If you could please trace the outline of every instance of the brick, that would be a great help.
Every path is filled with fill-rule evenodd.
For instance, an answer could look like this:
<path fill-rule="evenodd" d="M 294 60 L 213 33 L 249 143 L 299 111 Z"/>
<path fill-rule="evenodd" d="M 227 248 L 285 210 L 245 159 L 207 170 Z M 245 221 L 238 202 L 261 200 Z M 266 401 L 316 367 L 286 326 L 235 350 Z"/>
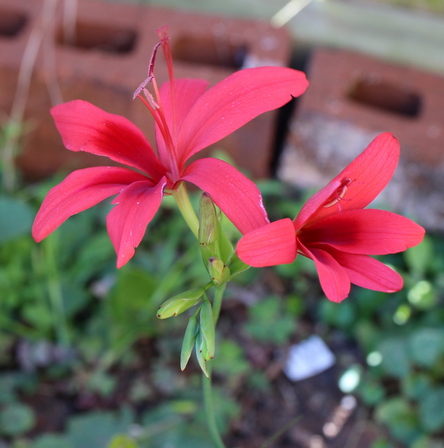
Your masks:
<path fill-rule="evenodd" d="M 168 24 L 171 38 L 176 77 L 195 77 L 204 78 L 215 84 L 241 67 L 260 65 L 287 65 L 290 49 L 290 37 L 284 30 L 275 29 L 265 22 L 197 14 L 139 5 L 85 1 L 78 1 L 76 21 L 76 41 L 70 44 L 64 39 L 62 11 L 59 7 L 52 23 L 53 30 L 47 32 L 36 63 L 26 110 L 26 118 L 34 129 L 26 138 L 24 150 L 18 162 L 26 178 L 31 180 L 42 178 L 62 168 L 66 170 L 109 162 L 88 154 L 70 153 L 64 149 L 49 114 L 51 102 L 46 83 L 49 78 L 54 93 L 60 90 L 63 100 L 84 99 L 110 112 L 126 116 L 143 130 L 150 141 L 154 143 L 153 126 L 150 114 L 139 101 L 132 101 L 132 93 L 146 76 L 147 68 L 153 47 L 158 41 L 156 29 Z M 39 23 L 43 0 L 0 0 L 0 12 L 10 18 L 6 21 L 0 19 L 0 81 L 9 93 L 0 102 L 1 111 L 9 113 L 13 101 L 17 75 L 28 38 Z M 267 176 L 273 151 L 275 111 L 259 117 L 214 146 L 228 152 L 240 166 L 245 168 L 255 177 Z M 162 82 L 168 78 L 163 58 L 160 54 L 156 61 L 156 77 Z M 53 55 L 55 63 L 52 67 L 49 63 Z"/>
<path fill-rule="evenodd" d="M 290 122 L 290 131 L 279 162 L 278 176 L 283 180 L 301 188 L 319 188 L 335 176 L 380 133 L 386 131 L 392 132 L 400 141 L 402 150 L 400 164 L 392 182 L 380 197 L 379 203 L 399 212 L 417 219 L 428 228 L 444 230 L 444 78 L 411 68 L 392 64 L 354 52 L 320 48 L 314 51 L 308 67 L 309 89 L 298 101 L 297 108 Z"/>

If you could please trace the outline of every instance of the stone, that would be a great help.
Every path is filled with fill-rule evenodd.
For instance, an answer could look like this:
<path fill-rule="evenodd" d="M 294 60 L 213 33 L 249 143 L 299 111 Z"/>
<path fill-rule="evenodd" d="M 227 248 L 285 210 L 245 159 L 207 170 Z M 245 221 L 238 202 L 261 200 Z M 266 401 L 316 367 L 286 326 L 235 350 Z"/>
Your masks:
<path fill-rule="evenodd" d="M 290 121 L 289 131 L 278 166 L 278 178 L 300 188 L 319 189 L 335 176 L 355 157 L 364 149 L 377 134 L 388 131 L 395 135 L 401 143 L 401 159 L 393 180 L 378 198 L 379 205 L 413 218 L 431 230 L 444 230 L 444 78 L 439 76 L 404 66 L 391 64 L 369 56 L 347 51 L 321 48 L 313 50 L 307 73 L 310 85 L 305 94 L 298 100 L 297 107 Z"/>
<path fill-rule="evenodd" d="M 0 49 L 2 56 L 0 63 L 0 82 L 6 89 L 6 94 L 0 101 L 0 110 L 5 114 L 9 114 L 16 97 L 17 79 L 22 59 L 30 39 L 36 44 L 42 35 L 42 42 L 33 69 L 33 73 L 26 104 L 25 119 L 30 132 L 24 136 L 24 148 L 18 163 L 27 180 L 36 180 L 52 174 L 61 169 L 68 171 L 87 166 L 109 164 L 108 160 L 87 154 L 66 152 L 49 114 L 50 105 L 75 99 L 86 100 L 110 112 L 125 116 L 141 128 L 154 145 L 154 125 L 150 115 L 141 102 L 132 100 L 133 92 L 145 78 L 152 49 L 158 41 L 156 29 L 168 24 L 175 64 L 175 77 L 197 77 L 206 79 L 213 85 L 239 69 L 252 66 L 271 65 L 287 66 L 290 56 L 290 38 L 286 30 L 273 28 L 265 21 L 206 15 L 135 4 L 81 0 L 77 1 L 77 11 L 62 11 L 62 5 L 70 2 L 57 2 L 56 10 L 43 10 L 44 0 L 0 0 Z M 227 152 L 239 166 L 245 169 L 254 177 L 268 177 L 273 152 L 276 112 L 268 112 L 213 146 Z M 159 54 L 155 65 L 156 77 L 160 83 L 167 79 L 167 72 L 163 57 Z"/>

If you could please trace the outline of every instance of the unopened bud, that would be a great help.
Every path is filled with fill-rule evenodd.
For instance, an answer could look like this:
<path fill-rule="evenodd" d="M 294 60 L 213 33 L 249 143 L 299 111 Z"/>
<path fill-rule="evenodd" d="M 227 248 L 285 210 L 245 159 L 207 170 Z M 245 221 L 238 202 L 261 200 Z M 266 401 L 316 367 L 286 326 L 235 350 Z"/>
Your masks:
<path fill-rule="evenodd" d="M 186 329 L 182 345 L 180 360 L 180 366 L 182 371 L 185 369 L 191 355 L 193 348 L 195 344 L 196 338 L 199 331 L 199 324 L 198 320 L 196 316 L 192 316 L 190 319 Z"/>
<path fill-rule="evenodd" d="M 163 319 L 178 315 L 195 305 L 199 302 L 207 287 L 200 287 L 177 295 L 163 303 L 158 309 L 157 316 L 159 319 Z"/>
<path fill-rule="evenodd" d="M 198 335 L 197 335 L 195 343 L 195 347 L 196 357 L 203 373 L 204 373 L 207 378 L 209 378 L 209 373 L 207 365 L 206 360 L 203 355 L 203 352 L 206 352 L 206 343 L 201 331 L 199 331 Z"/>
<path fill-rule="evenodd" d="M 211 257 L 208 261 L 208 270 L 210 274 L 212 280 L 214 284 L 218 286 L 226 282 L 230 275 L 230 270 L 224 263 L 221 259 L 215 257 Z"/>
<path fill-rule="evenodd" d="M 214 357 L 215 347 L 215 328 L 212 309 L 210 302 L 206 300 L 201 304 L 200 317 L 200 330 L 203 337 L 202 345 L 201 350 L 203 358 L 207 361 Z"/>
<path fill-rule="evenodd" d="M 203 193 L 200 200 L 199 232 L 198 235 L 199 243 L 203 246 L 210 246 L 216 242 L 218 238 L 219 232 L 219 224 L 214 204 L 209 195 L 205 193 Z"/>

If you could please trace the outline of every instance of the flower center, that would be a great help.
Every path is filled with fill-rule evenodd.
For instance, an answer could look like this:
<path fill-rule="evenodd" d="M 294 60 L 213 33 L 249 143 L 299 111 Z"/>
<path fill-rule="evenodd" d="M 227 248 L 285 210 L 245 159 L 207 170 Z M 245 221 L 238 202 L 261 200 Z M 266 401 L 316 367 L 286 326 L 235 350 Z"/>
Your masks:
<path fill-rule="evenodd" d="M 343 178 L 340 185 L 330 196 L 326 201 L 326 202 L 323 206 L 323 207 L 328 208 L 340 202 L 344 197 L 347 191 L 349 185 L 353 182 L 352 179 L 348 178 Z"/>

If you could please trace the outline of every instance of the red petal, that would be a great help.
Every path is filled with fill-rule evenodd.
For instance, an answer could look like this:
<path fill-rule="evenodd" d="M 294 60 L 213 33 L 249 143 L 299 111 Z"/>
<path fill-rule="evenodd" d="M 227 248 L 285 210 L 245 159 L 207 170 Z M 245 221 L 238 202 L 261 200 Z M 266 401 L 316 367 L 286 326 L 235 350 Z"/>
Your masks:
<path fill-rule="evenodd" d="M 35 240 L 38 242 L 45 238 L 71 216 L 87 209 L 95 205 L 106 198 L 118 193 L 126 186 L 131 183 L 147 178 L 141 174 L 129 170 L 124 168 L 114 167 L 95 167 L 75 171 L 66 177 L 62 182 L 51 189 L 44 200 L 38 212 L 33 225 L 32 234 Z"/>
<path fill-rule="evenodd" d="M 301 244 L 303 254 L 307 256 L 313 260 L 315 264 L 319 278 L 321 286 L 327 298 L 334 302 L 340 302 L 348 296 L 350 291 L 350 279 L 345 269 L 327 252 L 321 249 L 310 247 L 310 251 Z"/>
<path fill-rule="evenodd" d="M 403 288 L 403 278 L 394 270 L 377 260 L 366 255 L 361 255 L 351 254 L 332 249 L 327 250 L 348 273 L 351 283 L 355 284 L 364 288 L 379 291 L 390 293 L 398 291 Z"/>
<path fill-rule="evenodd" d="M 234 225 L 244 234 L 269 223 L 266 210 L 263 205 L 261 193 L 255 184 L 231 165 L 218 159 L 208 158 L 197 160 L 187 167 L 182 179 L 191 182 L 210 195 L 212 199 Z"/>
<path fill-rule="evenodd" d="M 180 129 L 178 144 L 183 150 L 183 162 L 197 152 L 222 139 L 262 113 L 278 108 L 290 101 L 292 97 L 300 96 L 306 90 L 308 83 L 304 73 L 292 69 L 280 67 L 259 67 L 238 71 L 208 90 L 200 97 L 186 117 Z"/>
<path fill-rule="evenodd" d="M 162 108 L 167 122 L 172 134 L 173 140 L 177 140 L 177 131 L 192 107 L 200 96 L 207 90 L 209 84 L 206 80 L 198 79 L 176 79 L 174 82 L 174 98 L 172 97 L 171 82 L 165 82 L 160 89 L 160 95 L 162 103 Z M 171 156 L 166 150 L 164 140 L 156 124 L 156 141 L 160 159 L 163 161 Z M 180 152 L 182 148 L 176 148 L 179 152 L 178 157 L 181 156 Z M 173 111 L 173 100 L 175 106 Z"/>
<path fill-rule="evenodd" d="M 401 252 L 420 243 L 424 236 L 425 230 L 420 226 L 409 219 L 391 212 L 380 210 L 366 209 L 364 210 L 352 210 L 339 213 L 324 219 L 307 229 L 303 229 L 300 233 L 300 239 L 306 244 L 323 243 L 342 251 L 357 254 L 380 255 Z"/>
<path fill-rule="evenodd" d="M 102 156 L 108 157 L 112 160 L 144 171 L 156 180 L 163 175 L 164 169 L 160 164 L 152 148 L 141 131 L 133 124 L 125 118 L 118 115 L 111 114 L 85 101 L 77 100 L 58 105 L 51 109 L 51 113 L 55 121 L 56 126 L 61 135 L 66 148 L 72 151 L 83 151 Z"/>
<path fill-rule="evenodd" d="M 373 201 L 391 179 L 398 163 L 400 151 L 399 144 L 396 138 L 391 133 L 383 133 L 376 137 L 365 150 L 325 187 L 309 199 L 295 219 L 295 225 L 297 229 L 323 218 L 341 211 L 359 209 L 363 208 Z M 341 193 L 344 179 L 351 181 L 346 187 L 343 197 L 336 196 L 337 202 L 333 206 L 325 207 L 326 203 L 334 201 L 337 190 Z"/>
<path fill-rule="evenodd" d="M 296 243 L 296 236 L 295 229 L 291 220 L 287 218 L 269 224 L 263 227 L 256 229 L 245 235 L 239 240 L 236 251 L 240 259 L 245 263 L 255 267 L 261 267 L 292 263 L 297 256 Z"/>
<path fill-rule="evenodd" d="M 163 195 L 163 191 L 166 184 L 166 178 L 162 178 L 160 182 L 154 186 L 150 182 L 144 181 L 136 182 L 130 185 L 126 188 L 114 199 L 113 204 L 117 204 L 110 212 L 107 217 L 107 227 L 110 238 L 117 254 L 117 268 L 121 267 L 127 263 L 135 253 L 135 249 L 140 243 L 145 233 L 147 226 L 159 209 Z"/>

